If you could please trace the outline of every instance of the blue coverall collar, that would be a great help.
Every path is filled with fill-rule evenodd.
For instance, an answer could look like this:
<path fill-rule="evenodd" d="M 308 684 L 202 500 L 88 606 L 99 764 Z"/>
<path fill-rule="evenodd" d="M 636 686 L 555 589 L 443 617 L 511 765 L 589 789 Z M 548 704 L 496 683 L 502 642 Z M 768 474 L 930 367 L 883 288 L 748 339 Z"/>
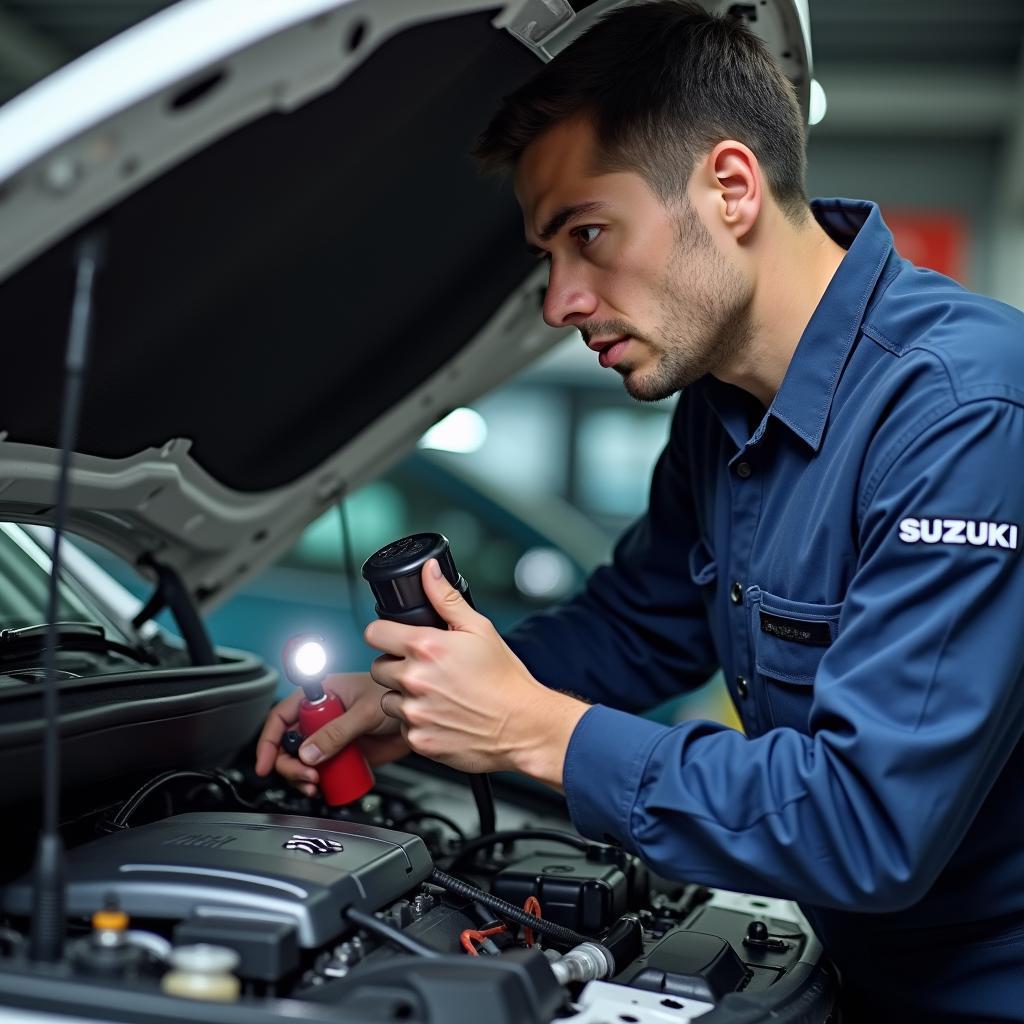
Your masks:
<path fill-rule="evenodd" d="M 770 410 L 772 416 L 787 426 L 817 452 L 820 448 L 827 424 L 828 416 L 841 374 L 858 335 L 867 308 L 892 248 L 892 235 L 883 220 L 876 204 L 865 201 L 841 199 L 818 199 L 811 202 L 812 212 L 826 232 L 847 251 L 802 335 L 789 367 Z"/>
<path fill-rule="evenodd" d="M 803 332 L 782 383 L 764 419 L 750 438 L 746 411 L 740 408 L 741 390 L 708 377 L 704 381 L 706 397 L 739 449 L 756 443 L 764 433 L 768 418 L 776 419 L 816 451 L 820 449 L 836 389 L 880 277 L 893 251 L 892 236 L 876 204 L 867 201 L 843 199 L 816 199 L 811 202 L 812 212 L 825 231 L 847 252 Z"/>

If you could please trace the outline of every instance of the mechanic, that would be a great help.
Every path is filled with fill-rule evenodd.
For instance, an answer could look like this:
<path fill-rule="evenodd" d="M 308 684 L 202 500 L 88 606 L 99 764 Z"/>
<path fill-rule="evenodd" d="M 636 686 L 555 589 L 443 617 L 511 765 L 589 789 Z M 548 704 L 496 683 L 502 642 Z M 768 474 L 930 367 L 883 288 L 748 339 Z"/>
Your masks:
<path fill-rule="evenodd" d="M 1024 1019 L 1024 627 L 1024 577 L 1020 555 L 1024 508 L 1024 315 L 899 258 L 877 208 L 867 201 L 806 200 L 804 125 L 792 87 L 761 42 L 740 22 L 708 15 L 697 4 L 661 1 L 614 11 L 504 102 L 477 147 L 484 164 L 512 168 L 528 243 L 551 267 L 543 318 L 553 326 L 574 325 L 635 399 L 655 401 L 681 391 L 668 443 L 654 472 L 648 509 L 576 599 L 528 620 L 504 639 L 427 563 L 423 584 L 450 631 L 373 621 L 364 635 L 382 654 L 367 674 L 332 677 L 349 713 L 306 741 L 298 761 L 278 749 L 282 733 L 295 723 L 298 693 L 273 709 L 261 737 L 257 762 L 313 792 L 317 762 L 359 737 L 372 762 L 415 751 L 469 772 L 516 770 L 564 790 L 574 825 L 586 836 L 622 843 L 666 877 L 798 901 L 841 972 L 850 1020 L 1008 1021 Z M 632 714 L 703 683 L 721 665 L 746 733 L 707 720 L 664 726 Z"/>

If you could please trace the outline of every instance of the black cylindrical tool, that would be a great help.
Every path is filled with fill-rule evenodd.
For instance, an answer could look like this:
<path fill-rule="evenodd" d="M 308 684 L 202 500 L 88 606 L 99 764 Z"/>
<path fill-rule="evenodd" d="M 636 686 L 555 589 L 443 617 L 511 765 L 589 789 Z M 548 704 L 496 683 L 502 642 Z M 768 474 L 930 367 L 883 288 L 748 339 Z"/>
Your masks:
<path fill-rule="evenodd" d="M 438 533 L 419 533 L 403 538 L 385 546 L 368 558 L 362 567 L 362 574 L 368 583 L 375 599 L 375 609 L 379 617 L 415 626 L 433 626 L 444 629 L 448 626 L 431 605 L 422 588 L 421 573 L 423 565 L 432 558 L 437 559 L 444 577 L 458 590 L 471 606 L 475 608 L 468 584 L 456 568 L 447 538 Z"/>
<path fill-rule="evenodd" d="M 437 559 L 443 575 L 453 587 L 459 591 L 470 606 L 475 608 L 468 583 L 456 567 L 447 538 L 437 533 L 419 533 L 405 537 L 383 547 L 368 558 L 362 566 L 362 575 L 369 585 L 374 596 L 376 613 L 380 618 L 415 626 L 431 626 L 447 630 L 447 624 L 432 606 L 423 589 L 421 579 L 422 567 L 432 558 Z M 486 775 L 468 774 L 479 816 L 481 836 L 492 833 L 496 825 L 494 803 L 489 779 Z"/>

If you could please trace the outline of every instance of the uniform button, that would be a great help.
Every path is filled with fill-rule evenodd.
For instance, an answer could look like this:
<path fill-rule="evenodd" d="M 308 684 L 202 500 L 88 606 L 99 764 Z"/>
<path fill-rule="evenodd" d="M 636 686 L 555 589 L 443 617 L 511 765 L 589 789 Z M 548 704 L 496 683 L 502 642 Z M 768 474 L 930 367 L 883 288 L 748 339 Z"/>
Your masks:
<path fill-rule="evenodd" d="M 750 464 L 744 461 L 737 464 L 735 468 L 735 471 L 738 477 L 742 479 L 746 479 L 750 477 L 752 473 L 752 468 Z"/>
<path fill-rule="evenodd" d="M 730 599 L 734 605 L 738 605 L 742 603 L 743 597 L 743 585 L 739 580 L 732 583 L 730 590 Z"/>
<path fill-rule="evenodd" d="M 741 675 L 736 677 L 735 683 L 738 694 L 741 698 L 745 698 L 748 694 L 748 685 L 746 679 Z"/>

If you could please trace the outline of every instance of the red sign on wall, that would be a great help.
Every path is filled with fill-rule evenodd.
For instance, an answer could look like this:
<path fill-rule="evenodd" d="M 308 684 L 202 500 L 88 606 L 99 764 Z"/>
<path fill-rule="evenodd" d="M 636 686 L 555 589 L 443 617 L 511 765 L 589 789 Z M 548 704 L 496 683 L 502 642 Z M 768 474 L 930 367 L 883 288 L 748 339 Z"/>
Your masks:
<path fill-rule="evenodd" d="M 965 284 L 968 234 L 965 218 L 957 213 L 941 211 L 908 210 L 883 208 L 883 218 L 893 233 L 895 246 L 900 255 L 916 265 L 936 270 Z"/>

